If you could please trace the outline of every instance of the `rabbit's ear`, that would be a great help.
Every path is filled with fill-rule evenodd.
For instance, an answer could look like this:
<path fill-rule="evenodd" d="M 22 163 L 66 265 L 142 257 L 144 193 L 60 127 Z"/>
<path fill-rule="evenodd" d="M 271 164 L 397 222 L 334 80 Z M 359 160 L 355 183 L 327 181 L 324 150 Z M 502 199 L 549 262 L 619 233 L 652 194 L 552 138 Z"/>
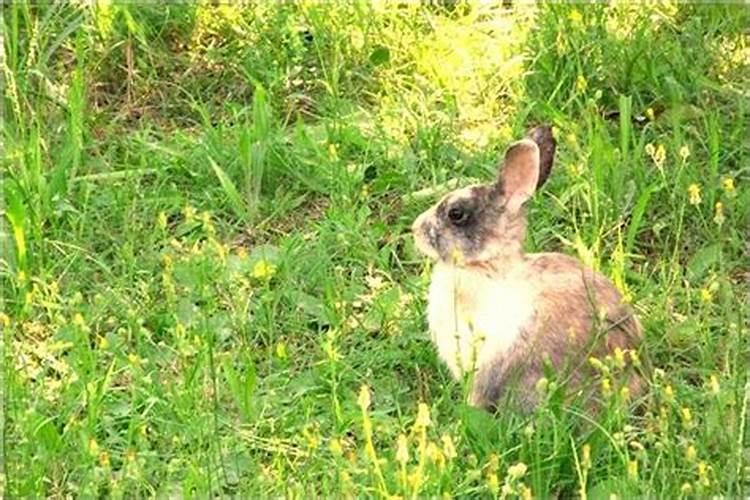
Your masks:
<path fill-rule="evenodd" d="M 523 139 L 511 145 L 506 152 L 502 168 L 499 175 L 499 186 L 506 201 L 506 207 L 513 211 L 517 210 L 534 194 L 539 178 L 540 154 L 539 148 L 533 140 Z"/>
<path fill-rule="evenodd" d="M 528 137 L 536 143 L 539 149 L 540 160 L 539 173 L 539 177 L 536 188 L 538 190 L 545 182 L 549 176 L 554 160 L 556 148 L 556 141 L 552 132 L 552 128 L 546 124 L 535 128 L 529 132 Z"/>

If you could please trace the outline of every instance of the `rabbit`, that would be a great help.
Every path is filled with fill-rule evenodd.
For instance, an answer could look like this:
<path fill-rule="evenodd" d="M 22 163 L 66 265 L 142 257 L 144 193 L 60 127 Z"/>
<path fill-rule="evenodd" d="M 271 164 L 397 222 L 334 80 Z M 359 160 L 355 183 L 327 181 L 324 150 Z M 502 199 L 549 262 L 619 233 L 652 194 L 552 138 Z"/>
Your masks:
<path fill-rule="evenodd" d="M 562 387 L 571 394 L 585 392 L 589 399 L 594 393 L 592 368 L 588 358 L 615 354 L 622 360 L 626 352 L 634 357 L 643 333 L 640 322 L 613 284 L 604 276 L 586 267 L 575 258 L 559 253 L 525 253 L 523 247 L 527 223 L 525 204 L 548 177 L 554 160 L 556 141 L 549 126 L 539 126 L 506 150 L 497 181 L 454 190 L 416 218 L 412 228 L 416 248 L 434 262 L 428 295 L 427 316 L 431 336 L 439 355 L 457 380 L 471 374 L 472 384 L 468 396 L 469 405 L 495 411 L 506 397 L 527 413 L 540 403 L 539 381 L 550 367 L 557 374 L 567 370 Z M 628 374 L 625 382 L 633 397 L 639 392 L 641 383 L 637 373 Z"/>

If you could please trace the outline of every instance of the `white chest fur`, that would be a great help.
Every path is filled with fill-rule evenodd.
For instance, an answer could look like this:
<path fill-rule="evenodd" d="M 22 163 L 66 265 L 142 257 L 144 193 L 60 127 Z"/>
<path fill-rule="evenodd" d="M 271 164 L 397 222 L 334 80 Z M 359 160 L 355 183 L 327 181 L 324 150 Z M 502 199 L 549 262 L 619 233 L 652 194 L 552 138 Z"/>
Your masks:
<path fill-rule="evenodd" d="M 460 378 L 463 374 L 479 368 L 501 355 L 516 341 L 525 325 L 529 324 L 534 312 L 534 300 L 533 291 L 522 276 L 513 273 L 503 278 L 491 278 L 478 271 L 459 268 L 438 262 L 434 269 L 429 291 L 428 310 L 428 320 L 432 338 L 442 359 L 449 367 L 456 378 Z"/>

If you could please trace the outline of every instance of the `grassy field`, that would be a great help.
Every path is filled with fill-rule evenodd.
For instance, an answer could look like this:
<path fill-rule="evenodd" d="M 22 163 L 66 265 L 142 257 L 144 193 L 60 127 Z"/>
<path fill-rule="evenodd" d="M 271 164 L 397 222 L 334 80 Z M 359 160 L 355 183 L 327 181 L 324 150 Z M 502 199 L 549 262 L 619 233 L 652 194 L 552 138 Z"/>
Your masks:
<path fill-rule="evenodd" d="M 742 496 L 750 485 L 747 408 L 750 188 L 750 8 L 738 5 L 643 4 L 486 6 L 450 2 L 438 7 L 392 2 L 297 2 L 251 6 L 187 4 L 164 7 L 102 3 L 3 4 L 3 221 L 1 231 L 3 448 L 0 497 L 58 497 L 359 496 L 584 497 L 593 498 Z M 643 318 L 645 341 L 638 358 L 599 360 L 605 411 L 594 417 L 561 404 L 553 394 L 554 376 L 537 388 L 551 395 L 529 419 L 503 410 L 493 417 L 462 404 L 464 392 L 439 361 L 427 335 L 424 308 L 430 265 L 416 254 L 409 230 L 412 220 L 455 180 L 461 185 L 494 177 L 498 157 L 528 126 L 553 123 L 560 143 L 550 182 L 531 204 L 528 248 L 561 251 L 578 257 L 610 276 Z M 622 362 L 650 364 L 649 390 L 638 402 L 610 389 Z"/>

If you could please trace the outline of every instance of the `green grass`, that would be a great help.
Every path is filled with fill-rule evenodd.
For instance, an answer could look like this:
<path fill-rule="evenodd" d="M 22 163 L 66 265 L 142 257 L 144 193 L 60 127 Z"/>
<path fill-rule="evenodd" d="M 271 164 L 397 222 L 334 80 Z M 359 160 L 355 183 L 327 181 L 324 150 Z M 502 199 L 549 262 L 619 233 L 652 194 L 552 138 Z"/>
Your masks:
<path fill-rule="evenodd" d="M 748 314 L 750 198 L 750 52 L 748 7 L 737 5 L 546 5 L 538 7 L 416 6 L 360 2 L 260 2 L 257 7 L 48 4 L 32 5 L 3 4 L 3 208 L 0 267 L 3 303 L 3 455 L 0 495 L 9 497 L 276 496 L 479 496 L 697 497 L 746 495 L 750 480 L 747 419 Z M 646 330 L 641 360 L 653 366 L 646 394 L 636 403 L 611 394 L 606 412 L 593 417 L 561 404 L 553 395 L 528 419 L 504 410 L 494 417 L 469 408 L 428 340 L 424 312 L 429 266 L 416 254 L 409 231 L 412 220 L 455 178 L 461 184 L 494 176 L 496 160 L 507 144 L 541 121 L 554 124 L 560 142 L 551 180 L 531 204 L 528 247 L 574 254 L 611 277 L 636 307 Z"/>

